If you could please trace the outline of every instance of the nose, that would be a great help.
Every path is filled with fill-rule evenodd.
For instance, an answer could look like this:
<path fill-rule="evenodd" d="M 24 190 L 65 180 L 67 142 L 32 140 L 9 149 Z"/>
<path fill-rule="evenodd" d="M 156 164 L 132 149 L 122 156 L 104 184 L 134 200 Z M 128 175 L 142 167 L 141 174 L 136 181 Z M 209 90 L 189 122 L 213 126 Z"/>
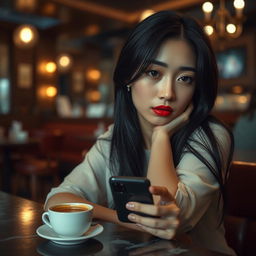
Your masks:
<path fill-rule="evenodd" d="M 171 78 L 167 78 L 169 79 L 165 79 L 162 83 L 159 90 L 159 95 L 158 95 L 160 99 L 169 100 L 167 101 L 175 99 L 175 92 L 173 84 L 174 86 L 174 84 Z"/>

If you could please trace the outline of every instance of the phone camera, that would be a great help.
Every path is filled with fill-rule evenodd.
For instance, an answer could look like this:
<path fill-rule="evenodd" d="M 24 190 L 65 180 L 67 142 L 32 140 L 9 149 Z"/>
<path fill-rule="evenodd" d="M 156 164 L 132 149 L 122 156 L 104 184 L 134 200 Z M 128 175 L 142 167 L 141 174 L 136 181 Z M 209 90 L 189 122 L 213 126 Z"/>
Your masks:
<path fill-rule="evenodd" d="M 122 193 L 126 192 L 126 188 L 124 184 L 123 183 L 115 182 L 113 187 L 115 192 Z"/>

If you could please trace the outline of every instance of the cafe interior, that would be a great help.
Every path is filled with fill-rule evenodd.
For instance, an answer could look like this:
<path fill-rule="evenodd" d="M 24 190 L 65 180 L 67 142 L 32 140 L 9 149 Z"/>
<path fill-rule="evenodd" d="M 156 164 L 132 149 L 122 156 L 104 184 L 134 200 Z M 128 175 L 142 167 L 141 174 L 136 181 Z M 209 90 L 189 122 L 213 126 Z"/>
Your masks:
<path fill-rule="evenodd" d="M 155 12 L 162 10 L 173 10 L 193 16 L 204 28 L 211 41 L 217 60 L 219 72 L 219 91 L 212 114 L 228 125 L 234 131 L 238 120 L 247 112 L 256 90 L 256 0 L 212 0 L 208 2 L 201 0 L 131 0 L 127 1 L 107 0 L 2 0 L 0 4 L 0 190 L 11 194 L 42 203 L 52 186 L 57 186 L 74 167 L 81 162 L 99 135 L 103 133 L 113 121 L 113 70 L 120 50 L 130 30 L 141 20 Z M 225 222 L 229 242 L 239 255 L 255 255 L 256 213 L 255 199 L 256 161 L 255 137 L 251 137 L 255 148 L 235 147 L 230 177 L 227 185 L 228 211 Z"/>

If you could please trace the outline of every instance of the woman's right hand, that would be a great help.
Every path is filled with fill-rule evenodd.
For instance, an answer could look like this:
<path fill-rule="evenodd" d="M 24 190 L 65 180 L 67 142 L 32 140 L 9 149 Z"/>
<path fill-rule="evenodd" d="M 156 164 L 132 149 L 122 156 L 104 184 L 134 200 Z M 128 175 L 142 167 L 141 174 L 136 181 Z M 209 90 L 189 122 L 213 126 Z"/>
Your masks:
<path fill-rule="evenodd" d="M 193 106 L 194 105 L 190 104 L 185 111 L 173 120 L 167 124 L 162 126 L 158 126 L 154 128 L 154 133 L 163 130 L 170 136 L 172 136 L 177 130 L 188 122 L 190 114 L 191 114 L 193 110 Z"/>
<path fill-rule="evenodd" d="M 150 186 L 150 192 L 155 196 L 159 196 L 160 198 L 158 203 L 154 205 L 146 204 L 135 202 L 128 202 L 127 209 L 135 212 L 142 213 L 149 215 L 154 217 L 145 217 L 138 214 L 133 213 L 129 214 L 128 218 L 139 227 L 143 230 L 155 236 L 165 239 L 171 239 L 175 236 L 179 223 L 178 216 L 180 211 L 173 197 L 166 187 L 156 186 Z"/>

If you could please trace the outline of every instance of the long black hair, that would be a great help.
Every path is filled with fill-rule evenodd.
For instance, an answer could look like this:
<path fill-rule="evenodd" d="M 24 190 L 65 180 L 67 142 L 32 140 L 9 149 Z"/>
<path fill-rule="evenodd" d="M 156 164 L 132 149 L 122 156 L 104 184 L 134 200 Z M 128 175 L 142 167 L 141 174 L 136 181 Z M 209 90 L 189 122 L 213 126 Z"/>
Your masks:
<path fill-rule="evenodd" d="M 184 152 L 187 151 L 192 153 L 206 165 L 215 177 L 219 184 L 221 192 L 223 193 L 225 178 L 223 178 L 222 171 L 224 167 L 218 143 L 212 131 L 209 126 L 210 122 L 219 123 L 210 113 L 214 105 L 217 94 L 218 82 L 218 74 L 215 56 L 208 39 L 201 27 L 194 19 L 171 11 L 162 11 L 154 14 L 138 24 L 130 34 L 120 54 L 114 74 L 115 94 L 114 123 L 113 137 L 111 142 L 110 163 L 112 174 L 136 176 L 142 176 L 145 169 L 145 154 L 143 137 L 138 118 L 137 112 L 132 101 L 131 93 L 127 92 L 127 85 L 133 82 L 143 74 L 149 65 L 151 60 L 156 56 L 161 46 L 167 39 L 178 38 L 186 40 L 195 52 L 196 60 L 196 85 L 193 97 L 193 104 L 194 108 L 188 123 L 172 136 L 171 142 L 173 150 L 174 165 L 177 166 Z M 206 144 L 206 140 L 193 141 L 198 145 L 206 149 L 214 161 L 214 166 L 191 145 L 191 134 L 197 129 L 203 140 L 207 136 L 210 143 Z M 233 138 L 230 132 L 231 144 L 230 156 L 228 160 L 228 166 L 230 164 L 233 152 Z"/>

